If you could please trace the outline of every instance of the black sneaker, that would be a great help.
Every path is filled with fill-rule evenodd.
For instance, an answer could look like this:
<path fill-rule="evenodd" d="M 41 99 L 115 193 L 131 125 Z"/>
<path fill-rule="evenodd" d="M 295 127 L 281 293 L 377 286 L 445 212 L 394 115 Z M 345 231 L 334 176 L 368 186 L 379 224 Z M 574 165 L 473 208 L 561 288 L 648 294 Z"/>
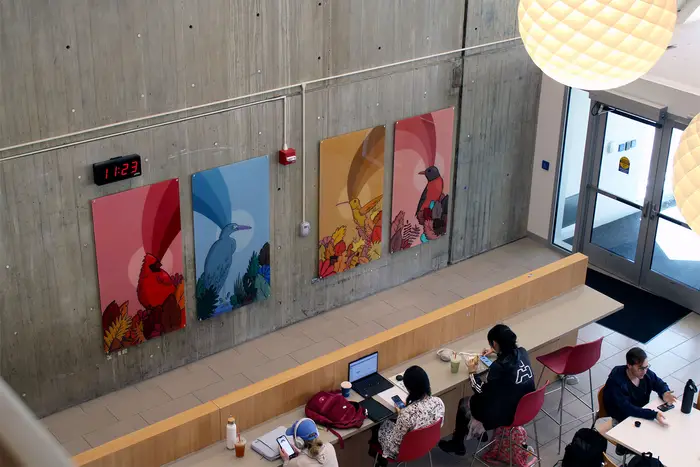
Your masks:
<path fill-rule="evenodd" d="M 451 453 L 460 456 L 466 456 L 466 449 L 464 445 L 454 440 L 442 440 L 438 442 L 438 447 L 443 451 L 447 453 Z"/>

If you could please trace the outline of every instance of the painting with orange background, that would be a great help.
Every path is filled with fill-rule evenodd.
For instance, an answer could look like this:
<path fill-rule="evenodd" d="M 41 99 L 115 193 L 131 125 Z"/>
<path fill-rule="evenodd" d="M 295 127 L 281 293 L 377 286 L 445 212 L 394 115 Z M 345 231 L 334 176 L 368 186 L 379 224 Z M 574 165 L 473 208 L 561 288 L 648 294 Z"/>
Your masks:
<path fill-rule="evenodd" d="M 445 234 L 447 230 L 453 144 L 454 107 L 444 109 L 398 121 L 395 125 L 393 188 L 392 197 L 392 217 L 390 239 L 390 252 L 394 252 L 404 250 L 436 239 Z"/>
<path fill-rule="evenodd" d="M 370 128 L 330 138 L 320 142 L 319 224 L 319 275 L 322 279 L 380 258 L 382 245 L 382 218 L 385 126 Z"/>

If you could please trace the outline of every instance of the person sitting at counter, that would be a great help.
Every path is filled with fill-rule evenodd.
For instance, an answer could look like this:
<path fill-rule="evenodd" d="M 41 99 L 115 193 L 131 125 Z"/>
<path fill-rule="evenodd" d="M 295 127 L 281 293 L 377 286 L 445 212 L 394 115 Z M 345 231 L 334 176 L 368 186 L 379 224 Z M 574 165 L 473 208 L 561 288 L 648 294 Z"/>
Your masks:
<path fill-rule="evenodd" d="M 420 366 L 411 366 L 403 373 L 403 382 L 408 394 L 404 409 L 395 408 L 398 414 L 396 422 L 389 420 L 383 422 L 379 428 L 373 427 L 369 453 L 374 458 L 377 451 L 377 447 L 381 447 L 382 454 L 377 460 L 377 466 L 384 466 L 388 464 L 387 458 L 396 458 L 403 438 L 410 431 L 426 427 L 444 418 L 445 408 L 443 401 L 439 398 L 431 395 L 430 381 L 426 372 Z"/>
<path fill-rule="evenodd" d="M 662 412 L 644 408 L 650 401 L 652 391 L 656 392 L 666 403 L 673 404 L 677 399 L 669 389 L 669 385 L 650 370 L 646 352 L 642 348 L 635 347 L 626 352 L 626 365 L 617 366 L 612 369 L 603 390 L 603 404 L 611 418 L 609 422 L 598 428 L 600 432 L 605 432 L 625 419 L 630 416 L 657 421 L 662 425 L 666 424 L 665 418 Z"/>
<path fill-rule="evenodd" d="M 280 449 L 280 455 L 283 460 L 283 465 L 293 467 L 339 467 L 334 446 L 328 442 L 324 443 L 319 437 L 319 433 L 316 424 L 311 420 L 306 418 L 296 422 L 286 431 L 286 435 L 294 437 L 294 443 L 292 447 L 297 454 L 297 456 L 290 459 L 284 450 Z"/>
<path fill-rule="evenodd" d="M 454 432 L 451 440 L 440 441 L 438 445 L 443 451 L 461 456 L 466 455 L 465 438 L 487 440 L 486 431 L 510 425 L 513 421 L 519 401 L 525 395 L 535 390 L 535 385 L 532 368 L 527 351 L 517 345 L 517 335 L 507 326 L 499 323 L 488 332 L 487 339 L 491 348 L 482 352 L 485 356 L 494 350 L 498 357 L 489 368 L 487 382 L 473 386 L 474 395 L 460 399 Z"/>

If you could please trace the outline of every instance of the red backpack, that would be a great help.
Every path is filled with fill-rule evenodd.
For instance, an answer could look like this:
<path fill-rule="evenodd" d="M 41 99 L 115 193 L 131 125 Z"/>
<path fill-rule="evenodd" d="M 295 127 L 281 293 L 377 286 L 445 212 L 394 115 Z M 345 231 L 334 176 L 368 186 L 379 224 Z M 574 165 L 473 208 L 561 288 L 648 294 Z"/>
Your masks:
<path fill-rule="evenodd" d="M 359 428 L 362 424 L 366 417 L 365 409 L 355 402 L 348 401 L 339 391 L 330 392 L 322 391 L 313 396 L 308 402 L 305 408 L 305 415 L 316 423 L 325 427 L 338 438 L 341 449 L 345 446 L 341 435 L 332 428 L 344 429 Z"/>

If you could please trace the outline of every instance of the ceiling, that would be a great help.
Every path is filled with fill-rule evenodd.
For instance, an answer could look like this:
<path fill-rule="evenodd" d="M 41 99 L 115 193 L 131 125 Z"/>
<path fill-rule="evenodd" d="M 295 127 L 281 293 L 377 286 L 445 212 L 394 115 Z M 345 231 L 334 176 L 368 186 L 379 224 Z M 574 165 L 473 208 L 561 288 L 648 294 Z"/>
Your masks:
<path fill-rule="evenodd" d="M 685 91 L 700 95 L 700 0 L 679 1 L 679 23 L 676 27 L 670 47 L 644 79 Z"/>

